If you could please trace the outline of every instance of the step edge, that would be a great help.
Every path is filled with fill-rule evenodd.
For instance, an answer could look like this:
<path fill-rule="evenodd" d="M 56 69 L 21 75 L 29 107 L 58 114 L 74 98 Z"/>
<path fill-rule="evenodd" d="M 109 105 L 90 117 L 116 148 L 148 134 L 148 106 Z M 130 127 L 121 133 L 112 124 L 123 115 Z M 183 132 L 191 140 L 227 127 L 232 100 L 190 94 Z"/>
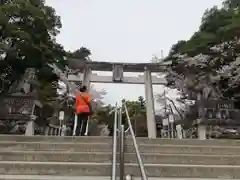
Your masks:
<path fill-rule="evenodd" d="M 0 156 L 3 155 L 5 155 L 5 153 L 11 155 L 19 154 L 24 155 L 61 155 L 96 155 L 112 155 L 112 153 L 111 151 L 107 152 L 84 152 L 58 151 L 35 151 L 29 150 L 31 151 L 19 150 L 8 151 L 6 150 L 0 150 Z M 161 157 L 164 156 L 169 157 L 167 156 L 193 157 L 215 157 L 219 157 L 236 158 L 240 158 L 240 154 L 196 154 L 198 153 L 194 154 L 185 153 L 187 154 L 181 153 L 147 153 L 143 152 L 142 151 L 141 156 L 157 156 Z M 125 155 L 132 156 L 136 156 L 136 153 L 134 153 L 126 152 Z"/>
<path fill-rule="evenodd" d="M 15 145 L 32 145 L 30 144 L 36 145 L 34 144 L 41 145 L 43 144 L 48 145 L 113 145 L 106 142 L 100 142 L 102 143 L 96 142 L 46 142 L 48 141 L 42 142 L 35 142 L 15 141 L 0 141 L 0 145 L 10 145 L 14 144 Z M 138 146 L 143 147 L 167 147 L 171 148 L 178 147 L 199 148 L 221 148 L 221 149 L 225 148 L 240 149 L 240 146 L 229 146 L 223 145 L 219 146 L 215 145 L 187 145 L 182 144 L 178 145 L 172 144 L 150 144 L 138 143 Z M 126 144 L 125 147 L 133 147 L 133 145 Z"/>
<path fill-rule="evenodd" d="M 69 165 L 80 165 L 89 166 L 98 165 L 105 166 L 109 166 L 112 164 L 111 162 L 107 163 L 106 162 L 102 163 L 90 162 L 48 162 L 30 161 L 0 161 L 0 165 L 12 164 L 31 165 Z M 203 164 L 205 165 L 185 164 L 152 164 L 144 163 L 145 167 L 186 167 L 195 168 L 199 167 L 210 168 L 239 168 L 240 170 L 240 165 L 211 165 Z M 126 166 L 138 166 L 138 163 L 125 163 Z"/>
<path fill-rule="evenodd" d="M 4 179 L 5 180 L 9 179 L 24 180 L 61 180 L 67 180 L 65 179 L 72 180 L 79 180 L 80 178 L 86 180 L 92 180 L 97 178 L 99 180 L 104 180 L 108 179 L 110 180 L 110 176 L 64 176 L 46 175 L 0 175 L 0 179 Z M 187 180 L 185 179 L 194 180 L 228 180 L 232 180 L 234 179 L 218 178 L 203 178 L 205 179 L 199 178 L 176 178 L 152 177 L 148 177 L 148 179 L 153 180 Z M 139 177 L 134 177 L 134 179 L 141 180 L 141 178 Z M 119 179 L 118 177 L 117 179 Z M 238 180 L 237 178 L 236 180 Z"/>

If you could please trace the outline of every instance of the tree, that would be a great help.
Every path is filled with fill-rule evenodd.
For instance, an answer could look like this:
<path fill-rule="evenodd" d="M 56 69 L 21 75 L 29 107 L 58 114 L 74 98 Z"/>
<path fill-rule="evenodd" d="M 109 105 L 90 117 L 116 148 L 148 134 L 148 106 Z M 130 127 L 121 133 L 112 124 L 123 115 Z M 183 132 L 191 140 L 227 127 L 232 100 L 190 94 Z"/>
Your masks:
<path fill-rule="evenodd" d="M 143 115 L 145 118 L 146 116 L 146 109 L 145 105 L 146 105 L 144 98 L 141 96 L 139 96 L 137 101 L 124 100 L 126 104 L 126 108 L 127 107 L 130 119 L 134 119 L 136 116 Z"/>
<path fill-rule="evenodd" d="M 230 0 L 223 3 L 225 6 L 219 9 L 214 7 L 204 13 L 198 33 L 197 31 L 187 42 L 175 44 L 169 54 L 169 58 L 174 60 L 170 69 L 169 69 L 171 73 L 168 75 L 169 79 L 174 80 L 178 87 L 180 89 L 189 97 L 198 93 L 203 93 L 203 91 L 211 91 L 210 96 L 218 96 L 215 98 L 225 98 L 236 97 L 236 92 L 239 87 L 238 78 L 238 73 L 236 73 L 236 69 L 238 69 L 237 58 L 240 51 L 238 40 L 240 35 L 240 28 L 239 24 L 240 20 L 240 12 L 235 0 Z M 193 97 L 196 101 L 196 96 Z M 208 90 L 205 88 L 203 87 L 208 87 Z M 230 83 L 233 86 L 229 86 Z M 177 83 L 176 81 L 181 81 Z"/>
<path fill-rule="evenodd" d="M 169 53 L 169 56 L 172 57 L 174 55 L 179 53 L 180 51 L 181 53 L 181 49 L 186 43 L 186 41 L 182 40 L 179 41 L 171 47 L 171 49 Z"/>
<path fill-rule="evenodd" d="M 239 37 L 239 31 L 240 27 L 239 25 L 240 19 L 240 15 L 238 6 L 239 2 L 236 0 L 227 0 L 223 2 L 224 6 L 220 9 L 215 6 L 213 8 L 206 10 L 202 18 L 202 22 L 200 26 L 199 31 L 195 33 L 188 41 L 179 41 L 184 43 L 179 44 L 179 42 L 172 48 L 169 55 L 171 56 L 173 55 L 172 51 L 176 53 L 182 54 L 186 53 L 190 56 L 194 56 L 200 53 L 208 53 L 210 47 L 225 41 L 231 40 L 235 37 Z M 177 52 L 175 46 L 177 46 Z"/>
<path fill-rule="evenodd" d="M 139 136 L 147 136 L 147 132 L 146 115 L 146 103 L 143 97 L 141 96 L 139 96 L 137 101 L 124 100 L 125 103 L 128 111 L 129 117 L 131 121 L 132 125 L 136 135 Z M 123 113 L 123 122 L 126 128 L 128 125 L 127 118 L 125 113 Z M 124 111 L 124 108 L 123 109 Z"/>
<path fill-rule="evenodd" d="M 227 9 L 238 9 L 240 6 L 240 4 L 238 0 L 227 0 L 223 2 L 223 6 Z"/>
<path fill-rule="evenodd" d="M 233 0 L 225 0 L 223 3 L 223 7 L 219 8 L 215 6 L 204 13 L 199 29 L 188 41 L 180 41 L 173 45 L 166 60 L 171 60 L 172 63 L 168 70 L 167 78 L 168 82 L 168 87 L 176 88 L 180 91 L 183 98 L 182 100 L 186 105 L 188 101 L 195 102 L 200 99 L 232 99 L 238 102 L 240 99 L 239 89 L 240 91 L 240 74 L 239 76 L 240 68 L 240 28 L 239 24 L 240 20 L 240 16 L 239 1 Z M 197 120 L 199 111 L 197 104 L 193 104 L 185 106 L 184 119 L 189 120 L 186 124 L 192 125 L 192 120 Z M 236 108 L 240 108 L 239 103 L 236 104 Z"/>
<path fill-rule="evenodd" d="M 140 96 L 137 101 L 134 101 L 124 100 L 126 104 L 128 111 L 130 119 L 132 123 L 134 129 L 138 129 L 138 135 L 144 132 L 146 136 L 147 133 L 146 118 L 145 99 L 141 96 Z M 107 125 L 110 131 L 111 132 L 113 128 L 114 118 L 114 107 L 110 105 L 104 105 L 97 107 L 93 117 L 93 119 L 95 119 L 96 120 L 98 124 L 103 124 Z M 122 107 L 122 122 L 125 126 L 127 129 L 128 125 L 126 115 L 124 107 Z"/>
<path fill-rule="evenodd" d="M 94 113 L 94 114 L 93 118 L 97 120 L 96 121 L 100 124 L 104 124 L 107 125 L 111 127 L 113 127 L 114 117 L 114 107 L 110 105 L 104 105 L 95 109 L 97 110 Z"/>
<path fill-rule="evenodd" d="M 19 78 L 28 67 L 36 68 L 38 72 L 38 77 L 43 86 L 53 87 L 51 88 L 55 93 L 50 93 L 51 95 L 56 94 L 56 87 L 53 85 L 56 84 L 58 78 L 53 74 L 51 69 L 47 65 L 48 63 L 65 64 L 65 52 L 62 46 L 56 42 L 55 38 L 61 27 L 60 17 L 56 15 L 55 11 L 52 7 L 46 6 L 44 0 L 11 0 L 0 6 L 0 57 L 2 58 L 0 62 L 0 74 L 5 75 L 5 79 L 8 79 L 11 83 Z M 7 74 L 6 73 L 6 69 L 10 69 Z"/>
<path fill-rule="evenodd" d="M 89 56 L 91 55 L 91 51 L 88 49 L 84 47 L 80 47 L 82 48 L 76 50 L 72 52 L 69 52 L 68 55 L 69 57 L 74 58 L 80 59 L 83 60 L 89 60 Z"/>

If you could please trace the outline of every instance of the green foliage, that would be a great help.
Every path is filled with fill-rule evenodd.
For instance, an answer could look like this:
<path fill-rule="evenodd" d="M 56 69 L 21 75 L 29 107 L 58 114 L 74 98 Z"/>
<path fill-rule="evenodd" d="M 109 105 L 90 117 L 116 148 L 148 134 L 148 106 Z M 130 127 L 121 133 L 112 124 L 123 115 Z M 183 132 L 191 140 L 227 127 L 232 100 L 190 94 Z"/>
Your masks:
<path fill-rule="evenodd" d="M 54 83 L 50 83 L 49 81 L 41 81 L 40 86 L 39 96 L 39 100 L 42 102 L 49 102 L 51 101 L 57 96 L 56 91 L 57 87 L 54 87 Z M 56 81 L 55 86 L 57 86 L 57 82 Z"/>
<path fill-rule="evenodd" d="M 223 3 L 225 6 L 219 9 L 215 6 L 212 8 L 206 10 L 202 18 L 202 22 L 199 28 L 199 31 L 194 34 L 188 41 L 180 41 L 173 46 L 169 54 L 171 56 L 177 53 L 182 54 L 186 53 L 190 56 L 194 56 L 200 53 L 208 52 L 210 47 L 221 42 L 230 40 L 235 37 L 240 37 L 240 10 L 238 7 L 239 2 L 232 0 L 228 0 Z M 228 6 L 228 8 L 225 7 Z"/>
<path fill-rule="evenodd" d="M 91 51 L 88 49 L 84 47 L 80 47 L 82 48 L 76 50 L 72 52 L 69 52 L 68 55 L 69 57 L 74 58 L 85 60 L 87 60 L 87 58 L 91 55 Z"/>
<path fill-rule="evenodd" d="M 96 109 L 96 113 L 95 111 L 94 114 L 93 119 L 96 119 L 97 120 L 99 124 L 105 124 L 110 126 L 111 127 L 113 126 L 114 118 L 114 114 L 113 109 L 115 108 L 110 105 L 106 105 L 108 106 L 103 106 Z"/>
<path fill-rule="evenodd" d="M 197 32 L 187 41 L 180 41 L 173 46 L 169 54 L 168 60 L 171 59 L 173 63 L 169 70 L 170 72 L 168 76 L 170 83 L 168 84 L 172 85 L 171 80 L 175 81 L 175 85 L 184 93 L 187 94 L 186 98 L 195 99 L 197 97 L 192 95 L 195 93 L 207 94 L 213 98 L 239 98 L 240 83 L 239 78 L 239 62 L 238 58 L 240 51 L 240 45 L 239 41 L 240 35 L 240 16 L 239 1 L 235 0 L 225 0 L 222 8 L 213 7 L 213 8 L 206 10 L 202 18 L 202 22 Z"/>
<path fill-rule="evenodd" d="M 223 2 L 223 6 L 227 9 L 236 9 L 237 7 L 237 10 L 240 6 L 240 2 L 237 0 L 226 0 Z"/>
<path fill-rule="evenodd" d="M 126 103 L 131 121 L 134 121 L 140 117 L 143 117 L 145 121 L 146 119 L 146 114 L 145 101 L 143 97 L 141 96 L 140 96 L 137 101 L 130 101 L 128 100 L 124 102 Z M 97 109 L 95 113 L 93 118 L 98 120 L 98 123 L 101 124 L 106 124 L 110 126 L 111 127 L 113 126 L 114 118 L 114 107 L 110 105 L 106 106 L 105 106 L 98 108 Z M 124 111 L 123 114 L 123 119 L 126 120 L 126 115 Z"/>
<path fill-rule="evenodd" d="M 136 135 L 139 136 L 147 136 L 147 132 L 146 115 L 146 103 L 143 97 L 141 96 L 140 96 L 137 101 L 133 101 L 125 100 L 125 101 L 128 111 L 131 122 Z M 123 117 L 123 122 L 125 125 L 125 127 L 128 127 L 127 118 L 126 119 L 126 115 L 124 112 Z"/>
<path fill-rule="evenodd" d="M 143 97 L 141 96 L 140 96 L 137 101 L 135 101 L 125 100 L 126 106 L 127 106 L 129 115 L 131 120 L 134 120 L 137 116 L 141 115 L 145 117 L 146 117 L 146 112 L 145 101 Z"/>
<path fill-rule="evenodd" d="M 171 47 L 171 49 L 169 53 L 169 55 L 170 57 L 174 55 L 179 53 L 180 51 L 181 53 L 181 49 L 186 43 L 186 41 L 182 40 L 179 41 Z"/>
<path fill-rule="evenodd" d="M 64 59 L 65 52 L 62 46 L 56 42 L 55 38 L 61 27 L 60 17 L 56 15 L 55 10 L 51 7 L 45 5 L 45 1 L 41 0 L 11 0 L 11 2 L 8 1 L 0 6 L 0 55 L 2 59 L 0 63 L 0 74 L 5 73 L 7 67 L 11 69 L 11 78 L 9 77 L 11 82 L 19 78 L 24 72 L 26 68 L 32 67 L 37 69 L 40 82 L 42 83 L 41 86 L 44 86 L 43 90 L 47 88 L 46 92 L 40 92 L 43 94 L 50 96 L 54 94 L 52 91 L 56 93 L 56 89 L 52 83 L 56 83 L 57 78 L 47 66 L 48 63 L 55 63 L 64 65 L 66 63 Z"/>

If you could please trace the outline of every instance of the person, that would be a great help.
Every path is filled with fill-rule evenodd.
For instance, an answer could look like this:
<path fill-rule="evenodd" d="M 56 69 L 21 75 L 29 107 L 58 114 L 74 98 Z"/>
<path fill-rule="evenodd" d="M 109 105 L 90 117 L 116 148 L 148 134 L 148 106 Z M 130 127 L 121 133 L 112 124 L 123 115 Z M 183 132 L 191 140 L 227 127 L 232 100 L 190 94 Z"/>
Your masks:
<path fill-rule="evenodd" d="M 90 95 L 87 93 L 87 89 L 86 86 L 82 86 L 80 89 L 80 93 L 76 95 L 76 108 L 77 120 L 77 124 L 75 134 L 77 136 L 84 136 L 85 134 L 88 122 L 88 119 L 92 112 L 91 99 Z"/>

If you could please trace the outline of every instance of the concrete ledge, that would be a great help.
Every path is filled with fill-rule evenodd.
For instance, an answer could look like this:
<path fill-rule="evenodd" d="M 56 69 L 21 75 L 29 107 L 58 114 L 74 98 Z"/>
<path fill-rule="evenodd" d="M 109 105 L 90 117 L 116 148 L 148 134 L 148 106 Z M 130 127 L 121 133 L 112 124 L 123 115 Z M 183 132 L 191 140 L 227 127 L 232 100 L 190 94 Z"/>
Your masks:
<path fill-rule="evenodd" d="M 10 152 L 0 152 L 0 161 L 20 161 L 35 162 L 33 161 L 42 162 L 82 162 L 103 163 L 107 163 L 112 161 L 112 152 L 58 152 L 36 151 L 12 151 Z M 144 163 L 151 164 L 182 164 L 205 165 L 240 165 L 240 155 L 212 155 L 190 154 L 170 154 L 148 153 L 142 153 L 141 155 Z M 137 163 L 136 154 L 134 153 L 125 153 L 125 163 Z"/>
<path fill-rule="evenodd" d="M 74 136 L 37 136 L 39 135 L 33 136 L 15 135 L 0 135 L 0 142 L 3 141 L 7 142 L 8 141 L 25 142 L 73 142 L 86 142 L 90 143 L 90 142 L 94 143 L 99 142 L 105 142 L 106 140 L 106 143 L 112 142 L 112 137 L 93 136 L 82 137 Z"/>
<path fill-rule="evenodd" d="M 182 145 L 140 145 L 139 148 L 140 152 L 149 153 L 155 153 L 182 154 L 215 154 L 220 155 L 227 154 L 231 155 L 235 154 L 235 155 L 239 154 L 240 147 L 236 146 L 208 146 Z M 128 152 L 133 152 L 135 151 L 133 146 L 129 146 L 126 150 Z"/>
<path fill-rule="evenodd" d="M 12 151 L 10 152 L 0 152 L 0 161 L 19 161 L 36 162 L 34 161 L 41 162 L 86 162 L 91 163 L 89 162 L 96 163 L 108 163 L 112 161 L 112 153 L 110 152 L 58 152 L 38 151 Z M 135 158 L 135 156 L 137 155 L 133 154 Z"/>
<path fill-rule="evenodd" d="M 106 143 L 79 143 L 75 142 L 67 143 L 39 142 L 0 142 L 0 152 L 3 151 L 44 151 L 55 152 L 59 151 L 64 152 L 112 152 L 112 144 Z M 226 154 L 233 155 L 240 155 L 240 146 L 211 146 L 189 145 L 167 145 L 169 144 L 164 145 L 144 144 L 140 144 L 139 147 L 140 152 L 145 153 L 157 153 L 162 154 L 160 153 L 171 154 L 169 153 L 178 154 L 215 154 L 222 155 Z M 132 145 L 129 145 L 125 147 L 126 153 L 131 153 L 136 151 Z"/>
<path fill-rule="evenodd" d="M 110 180 L 110 177 L 108 176 L 71 176 L 54 176 L 40 175 L 42 176 L 34 175 L 0 175 L 0 180 L 81 180 L 79 179 L 84 180 Z M 203 178 L 205 179 L 199 178 L 164 178 L 148 177 L 149 180 L 187 180 L 185 179 L 194 180 L 231 180 L 233 179 L 219 178 L 215 179 Z M 134 177 L 134 180 L 141 180 L 141 178 L 139 177 Z M 117 179 L 119 179 L 118 177 Z"/>
<path fill-rule="evenodd" d="M 0 164 L 0 174 L 5 175 L 39 175 L 76 176 L 110 176 L 111 172 L 111 163 L 70 163 L 48 162 L 24 162 L 18 161 L 14 162 L 10 161 L 2 161 Z M 222 178 L 227 179 L 236 178 L 240 178 L 240 166 L 220 165 L 190 165 L 168 164 L 145 164 L 145 166 L 148 176 L 152 177 L 156 177 L 193 178 Z M 125 169 L 125 173 L 140 177 L 140 173 L 138 164 L 126 164 Z"/>
<path fill-rule="evenodd" d="M 13 150 L 22 151 L 20 150 L 29 151 L 45 151 L 54 152 L 59 151 L 66 152 L 112 152 L 112 146 L 111 144 L 103 143 L 61 143 L 43 142 L 0 142 L 0 151 L 15 151 Z"/>
<path fill-rule="evenodd" d="M 83 137 L 73 137 L 67 136 L 63 137 L 59 136 L 31 136 L 7 135 L 0 135 L 0 142 L 3 141 L 7 141 L 28 142 L 61 142 L 74 143 L 78 142 L 89 143 L 97 143 L 101 142 L 106 143 L 112 143 L 112 137 L 91 136 Z M 137 140 L 138 144 L 147 144 L 172 145 L 190 145 L 211 146 L 239 146 L 240 148 L 240 140 L 231 140 L 227 139 L 221 140 L 212 140 L 214 139 L 208 140 L 188 139 L 178 140 L 180 139 L 161 139 L 159 138 L 155 139 L 151 139 L 147 138 L 137 137 Z M 132 139 L 133 138 L 130 137 L 126 138 L 126 144 L 132 144 Z"/>

